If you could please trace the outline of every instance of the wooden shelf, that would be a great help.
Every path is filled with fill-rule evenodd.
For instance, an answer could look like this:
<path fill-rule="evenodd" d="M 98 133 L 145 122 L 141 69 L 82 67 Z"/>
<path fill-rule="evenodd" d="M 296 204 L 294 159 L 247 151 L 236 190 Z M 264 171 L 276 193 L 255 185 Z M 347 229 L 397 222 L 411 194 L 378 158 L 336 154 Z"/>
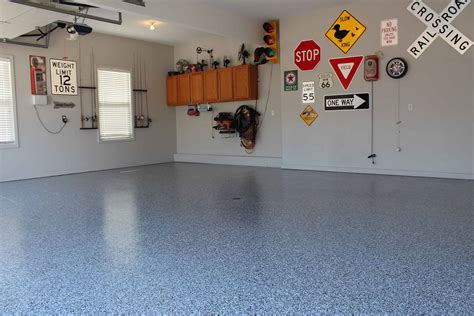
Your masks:
<path fill-rule="evenodd" d="M 187 74 L 172 76 L 167 78 L 167 102 L 168 106 L 181 106 L 197 104 L 238 101 L 253 100 L 258 99 L 258 69 L 256 65 L 242 65 L 238 66 Z"/>

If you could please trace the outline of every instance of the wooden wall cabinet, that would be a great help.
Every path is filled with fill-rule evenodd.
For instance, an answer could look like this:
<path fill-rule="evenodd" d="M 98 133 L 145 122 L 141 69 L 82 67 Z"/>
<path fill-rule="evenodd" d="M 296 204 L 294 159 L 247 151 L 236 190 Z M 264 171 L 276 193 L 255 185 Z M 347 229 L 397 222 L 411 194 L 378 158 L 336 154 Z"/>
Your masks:
<path fill-rule="evenodd" d="M 201 73 L 192 73 L 190 76 L 191 99 L 191 103 L 195 104 L 199 104 L 204 102 L 204 76 L 203 72 L 199 72 Z"/>
<path fill-rule="evenodd" d="M 240 65 L 242 66 L 233 67 L 233 82 L 234 100 L 254 100 L 258 99 L 258 70 L 256 66 L 248 65 Z"/>
<path fill-rule="evenodd" d="M 258 68 L 254 65 L 243 65 L 239 66 L 201 72 L 168 77 L 167 82 L 167 102 L 169 106 L 185 105 L 206 103 L 229 102 L 233 101 L 254 100 L 258 99 Z"/>
<path fill-rule="evenodd" d="M 177 99 L 178 101 L 178 105 L 183 105 L 190 104 L 191 102 L 191 94 L 190 75 L 186 74 L 187 75 L 183 75 L 177 76 L 178 95 Z"/>
<path fill-rule="evenodd" d="M 178 91 L 177 76 L 172 76 L 167 78 L 167 104 L 170 106 L 174 106 L 178 105 Z"/>
<path fill-rule="evenodd" d="M 210 70 L 212 71 L 207 71 L 203 72 L 204 76 L 204 98 L 206 102 L 218 102 L 219 100 L 219 90 L 218 71 L 216 70 Z"/>
<path fill-rule="evenodd" d="M 233 69 L 231 68 L 222 68 L 218 70 L 219 93 L 219 102 L 226 102 L 231 101 L 234 99 L 233 92 Z"/>

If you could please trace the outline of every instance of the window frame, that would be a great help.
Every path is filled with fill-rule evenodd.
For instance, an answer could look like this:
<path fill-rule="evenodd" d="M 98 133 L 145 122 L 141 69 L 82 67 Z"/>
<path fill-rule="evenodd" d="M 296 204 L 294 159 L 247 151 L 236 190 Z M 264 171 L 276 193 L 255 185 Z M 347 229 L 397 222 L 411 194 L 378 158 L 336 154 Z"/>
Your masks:
<path fill-rule="evenodd" d="M 127 68 L 120 68 L 105 66 L 100 66 L 95 68 L 95 74 L 97 86 L 97 91 L 96 98 L 98 122 L 98 128 L 97 137 L 98 143 L 110 143 L 131 142 L 135 141 L 135 133 L 134 116 L 135 110 L 133 90 L 133 82 L 132 71 Z M 99 84 L 99 71 L 103 71 L 126 72 L 130 74 L 130 87 L 129 85 L 130 93 L 130 97 L 131 109 L 130 114 L 131 128 L 131 137 L 127 138 L 113 139 L 101 139 L 100 130 L 101 126 L 100 121 L 100 108 L 99 95 L 100 91 Z"/>
<path fill-rule="evenodd" d="M 12 100 L 13 124 L 14 128 L 15 141 L 10 143 L 0 143 L 0 149 L 10 149 L 19 148 L 19 143 L 18 122 L 17 113 L 16 90 L 15 67 L 15 61 L 13 55 L 1 54 L 0 52 L 0 57 L 10 60 L 11 70 L 11 78 L 12 96 Z"/>

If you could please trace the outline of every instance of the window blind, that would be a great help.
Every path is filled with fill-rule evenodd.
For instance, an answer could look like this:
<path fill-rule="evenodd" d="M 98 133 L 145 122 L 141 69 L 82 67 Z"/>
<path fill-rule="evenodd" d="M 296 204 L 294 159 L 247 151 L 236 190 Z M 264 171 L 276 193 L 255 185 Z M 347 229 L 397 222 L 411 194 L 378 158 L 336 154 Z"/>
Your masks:
<path fill-rule="evenodd" d="M 13 92 L 13 76 L 12 69 L 13 65 L 12 58 L 0 56 L 0 144 L 5 145 L 11 145 L 16 143 L 15 113 L 14 97 Z"/>
<path fill-rule="evenodd" d="M 130 72 L 112 70 L 98 69 L 98 88 L 99 122 L 99 134 L 100 140 L 120 140 L 133 139 L 133 125 L 131 95 L 131 76 Z"/>

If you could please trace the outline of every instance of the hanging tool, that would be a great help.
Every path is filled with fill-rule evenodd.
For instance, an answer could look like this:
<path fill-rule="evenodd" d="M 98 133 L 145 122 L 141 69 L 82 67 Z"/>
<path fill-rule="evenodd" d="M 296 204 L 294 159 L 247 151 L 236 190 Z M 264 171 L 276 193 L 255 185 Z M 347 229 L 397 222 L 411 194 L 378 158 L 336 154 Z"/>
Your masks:
<path fill-rule="evenodd" d="M 152 120 L 149 115 L 149 109 L 147 93 L 147 83 L 146 68 L 146 64 L 142 62 L 142 56 L 138 53 L 134 53 L 134 67 L 133 71 L 134 75 L 134 88 L 133 88 L 135 104 L 135 128 L 148 128 Z"/>

